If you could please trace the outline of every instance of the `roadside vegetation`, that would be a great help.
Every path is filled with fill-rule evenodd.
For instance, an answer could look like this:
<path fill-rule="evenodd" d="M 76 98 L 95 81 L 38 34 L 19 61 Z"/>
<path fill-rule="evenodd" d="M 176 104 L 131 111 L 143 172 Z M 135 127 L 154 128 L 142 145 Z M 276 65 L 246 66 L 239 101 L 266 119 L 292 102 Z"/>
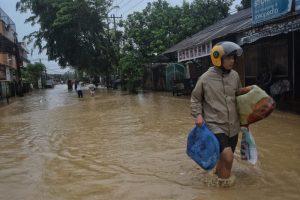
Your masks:
<path fill-rule="evenodd" d="M 114 6 L 112 0 L 45 0 L 41 1 L 37 0 L 20 0 L 15 7 L 21 12 L 30 12 L 33 14 L 25 21 L 33 25 L 40 24 L 40 29 L 26 36 L 25 39 L 29 42 L 33 42 L 35 47 L 41 51 L 46 50 L 49 60 L 58 61 L 62 68 L 71 67 L 79 74 L 84 73 L 94 77 L 101 76 L 106 77 L 106 85 L 109 86 L 111 80 L 111 75 L 117 75 L 122 78 L 126 78 L 129 86 L 126 88 L 132 92 L 136 91 L 134 83 L 143 76 L 145 66 L 149 63 L 153 63 L 157 62 L 160 54 L 172 46 L 184 39 L 193 35 L 208 26 L 228 16 L 230 6 L 234 0 L 195 0 L 191 3 L 185 2 L 180 6 L 171 6 L 166 0 L 158 0 L 148 4 L 142 11 L 129 14 L 126 19 L 123 19 L 114 24 L 114 20 L 111 16 L 111 11 L 119 6 Z M 241 1 L 246 4 L 248 1 Z"/>

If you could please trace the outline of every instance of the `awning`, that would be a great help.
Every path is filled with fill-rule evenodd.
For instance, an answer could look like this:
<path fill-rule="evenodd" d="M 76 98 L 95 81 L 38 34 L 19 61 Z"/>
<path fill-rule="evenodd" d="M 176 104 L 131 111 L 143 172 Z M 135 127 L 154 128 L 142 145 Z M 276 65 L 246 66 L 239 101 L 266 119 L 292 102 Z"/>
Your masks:
<path fill-rule="evenodd" d="M 239 44 L 242 45 L 246 43 L 252 43 L 262 38 L 274 36 L 276 35 L 295 31 L 300 30 L 300 18 L 296 19 L 295 19 L 274 24 L 270 24 L 255 28 L 253 28 L 245 32 L 245 36 L 241 38 Z"/>

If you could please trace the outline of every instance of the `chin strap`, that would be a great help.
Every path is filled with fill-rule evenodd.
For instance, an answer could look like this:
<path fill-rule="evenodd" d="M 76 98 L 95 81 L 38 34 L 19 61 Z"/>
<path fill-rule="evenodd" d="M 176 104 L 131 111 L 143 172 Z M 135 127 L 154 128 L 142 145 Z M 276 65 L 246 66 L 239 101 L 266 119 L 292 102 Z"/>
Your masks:
<path fill-rule="evenodd" d="M 227 74 L 231 72 L 231 69 L 228 70 L 226 69 L 222 66 L 221 65 L 222 72 L 225 74 Z"/>

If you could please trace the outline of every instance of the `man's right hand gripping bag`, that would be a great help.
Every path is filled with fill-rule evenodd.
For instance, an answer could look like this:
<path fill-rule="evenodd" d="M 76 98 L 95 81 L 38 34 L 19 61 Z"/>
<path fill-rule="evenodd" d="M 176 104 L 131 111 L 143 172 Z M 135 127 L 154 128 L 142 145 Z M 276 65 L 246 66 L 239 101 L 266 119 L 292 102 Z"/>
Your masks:
<path fill-rule="evenodd" d="M 237 104 L 238 110 L 240 117 L 240 121 L 241 125 L 248 125 L 255 122 L 260 120 L 268 116 L 275 108 L 275 101 L 263 90 L 257 86 L 256 85 L 252 85 L 241 89 L 241 93 L 244 93 L 241 95 L 237 96 Z"/>
<path fill-rule="evenodd" d="M 188 136 L 187 141 L 187 155 L 205 170 L 209 170 L 213 169 L 219 159 L 220 155 L 220 148 L 219 143 L 217 139 L 213 133 L 207 128 L 206 124 L 203 124 L 202 127 L 195 126 L 191 131 Z"/>

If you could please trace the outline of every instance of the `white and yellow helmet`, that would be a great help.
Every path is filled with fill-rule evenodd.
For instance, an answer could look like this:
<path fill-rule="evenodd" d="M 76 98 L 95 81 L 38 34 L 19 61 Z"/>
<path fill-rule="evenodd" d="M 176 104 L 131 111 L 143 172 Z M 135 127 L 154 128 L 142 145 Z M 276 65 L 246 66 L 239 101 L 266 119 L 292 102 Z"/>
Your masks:
<path fill-rule="evenodd" d="M 241 56 L 243 52 L 242 48 L 237 44 L 229 41 L 224 41 L 216 44 L 212 49 L 210 54 L 211 60 L 214 66 L 220 67 L 222 64 L 222 57 L 225 56 L 232 55 Z"/>

